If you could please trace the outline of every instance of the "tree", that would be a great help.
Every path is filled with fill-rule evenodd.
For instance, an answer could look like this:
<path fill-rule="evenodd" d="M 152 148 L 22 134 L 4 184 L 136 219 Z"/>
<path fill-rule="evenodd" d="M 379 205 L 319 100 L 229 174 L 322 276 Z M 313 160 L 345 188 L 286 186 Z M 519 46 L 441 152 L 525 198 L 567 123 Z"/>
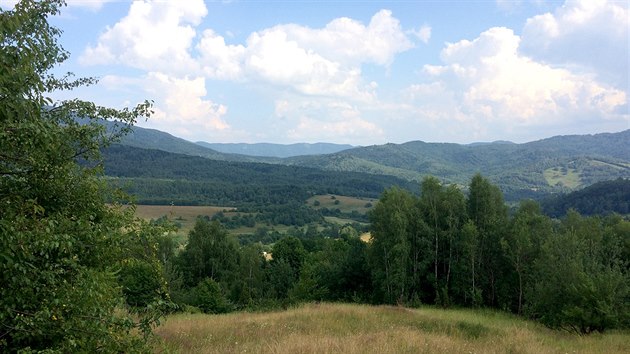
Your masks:
<path fill-rule="evenodd" d="M 201 217 L 197 219 L 194 227 L 189 233 L 188 242 L 179 256 L 182 274 L 184 278 L 185 285 L 191 287 L 195 286 L 204 279 L 209 278 L 219 283 L 231 281 L 237 270 L 238 264 L 238 249 L 236 243 L 218 221 L 209 221 Z"/>
<path fill-rule="evenodd" d="M 580 333 L 601 332 L 607 329 L 627 326 L 630 318 L 630 299 L 629 274 L 624 269 L 626 260 L 617 257 L 609 258 L 611 254 L 605 247 L 605 229 L 601 220 L 595 217 L 585 218 L 573 211 L 569 211 L 558 232 L 542 242 L 541 253 L 535 264 L 535 281 L 531 290 L 526 295 L 529 315 L 540 320 L 544 324 L 550 327 L 563 329 Z"/>
<path fill-rule="evenodd" d="M 64 4 L 62 0 L 22 0 L 11 10 L 0 9 L 0 285 L 0 351 L 47 350 L 64 352 L 131 351 L 142 349 L 142 342 L 132 332 L 133 327 L 141 327 L 147 334 L 157 314 L 145 312 L 137 323 L 121 310 L 124 300 L 117 282 L 116 271 L 135 245 L 130 231 L 143 227 L 134 222 L 132 210 L 125 211 L 118 205 L 109 206 L 104 203 L 112 193 L 98 177 L 100 171 L 98 167 L 99 149 L 126 132 L 138 117 L 150 115 L 151 104 L 146 102 L 133 109 L 114 110 L 79 100 L 54 102 L 48 96 L 55 91 L 71 89 L 97 81 L 90 78 L 73 79 L 72 73 L 60 78 L 50 74 L 53 68 L 67 59 L 69 54 L 56 42 L 61 31 L 48 24 L 48 17 L 57 14 Z M 101 123 L 107 119 L 117 128 L 113 134 L 106 132 Z"/>
<path fill-rule="evenodd" d="M 410 247 L 409 240 L 413 234 L 411 224 L 416 218 L 412 217 L 415 201 L 409 193 L 398 188 L 393 188 L 383 192 L 378 204 L 370 212 L 370 220 L 372 224 L 372 240 L 369 253 L 369 261 L 376 287 L 382 294 L 386 303 L 404 302 L 408 300 L 409 282 L 408 273 L 410 262 Z"/>
<path fill-rule="evenodd" d="M 531 283 L 532 269 L 533 265 L 540 252 L 540 244 L 552 236 L 553 231 L 551 221 L 549 218 L 541 214 L 540 206 L 535 202 L 531 200 L 526 200 L 521 202 L 520 206 L 511 221 L 509 232 L 501 240 L 501 244 L 506 256 L 510 260 L 518 279 L 518 292 L 517 313 L 522 315 L 525 286 Z"/>
<path fill-rule="evenodd" d="M 281 260 L 285 261 L 290 265 L 293 272 L 293 279 L 298 279 L 301 268 L 306 256 L 306 251 L 300 239 L 294 236 L 285 236 L 274 244 L 272 252 L 272 259 L 271 263 L 273 264 Z"/>
<path fill-rule="evenodd" d="M 478 285 L 483 294 L 488 305 L 495 306 L 499 304 L 500 298 L 500 292 L 501 288 L 499 282 L 505 278 L 501 274 L 505 271 L 503 253 L 501 249 L 500 240 L 508 223 L 507 208 L 504 203 L 501 190 L 477 173 L 472 179 L 470 184 L 468 202 L 468 215 L 474 223 L 478 232 L 478 245 L 476 258 L 478 270 Z"/>

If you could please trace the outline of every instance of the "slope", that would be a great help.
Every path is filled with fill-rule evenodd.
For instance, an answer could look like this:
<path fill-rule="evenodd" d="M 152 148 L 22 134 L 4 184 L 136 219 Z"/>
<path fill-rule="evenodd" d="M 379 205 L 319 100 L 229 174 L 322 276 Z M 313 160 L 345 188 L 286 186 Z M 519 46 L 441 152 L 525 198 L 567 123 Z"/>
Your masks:
<path fill-rule="evenodd" d="M 197 144 L 223 153 L 238 154 L 251 156 L 284 158 L 297 156 L 329 154 L 353 148 L 355 146 L 344 144 L 320 143 L 311 144 L 307 143 L 283 144 L 261 143 L 250 144 L 242 143 L 210 143 L 201 141 L 196 143 Z"/>
<path fill-rule="evenodd" d="M 329 155 L 319 156 L 308 156 L 285 159 L 285 163 L 337 171 L 360 171 L 369 173 L 388 174 L 403 178 L 419 180 L 426 175 L 434 175 L 447 182 L 466 185 L 472 176 L 478 172 L 488 177 L 502 188 L 508 200 L 516 200 L 526 197 L 538 198 L 550 192 L 574 190 L 604 180 L 630 177 L 630 129 L 622 132 L 579 136 L 560 136 L 524 144 L 511 144 L 499 143 L 464 145 L 415 141 L 402 144 L 389 144 L 356 148 Z"/>
<path fill-rule="evenodd" d="M 385 188 L 395 185 L 412 190 L 418 189 L 414 183 L 392 176 L 376 175 L 354 172 L 343 172 L 327 171 L 299 166 L 288 166 L 272 164 L 210 160 L 211 159 L 120 145 L 114 145 L 103 151 L 105 175 L 115 182 L 123 186 L 131 193 L 136 195 L 140 202 L 149 204 L 228 205 L 236 206 L 247 205 L 275 205 L 295 202 L 303 204 L 309 196 L 320 194 L 336 194 L 352 196 L 377 198 Z"/>

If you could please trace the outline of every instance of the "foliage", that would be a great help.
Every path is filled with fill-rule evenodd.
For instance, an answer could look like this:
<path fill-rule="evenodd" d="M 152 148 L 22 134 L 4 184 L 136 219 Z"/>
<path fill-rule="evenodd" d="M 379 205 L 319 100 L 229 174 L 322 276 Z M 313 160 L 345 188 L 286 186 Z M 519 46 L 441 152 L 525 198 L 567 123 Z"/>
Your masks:
<path fill-rule="evenodd" d="M 158 269 L 148 262 L 133 258 L 128 260 L 123 261 L 121 269 L 118 274 L 118 278 L 126 301 L 130 306 L 139 307 L 145 307 L 155 301 L 166 297 L 163 286 L 163 280 L 162 275 Z"/>
<path fill-rule="evenodd" d="M 49 73 L 59 64 L 66 60 L 69 54 L 56 43 L 61 31 L 49 25 L 47 18 L 57 14 L 64 3 L 60 0 L 24 1 L 17 2 L 13 10 L 0 10 L 0 284 L 0 351 L 4 351 L 114 352 L 143 350 L 143 340 L 132 333 L 139 327 L 146 335 L 160 314 L 160 307 L 147 308 L 134 320 L 126 314 L 116 272 L 122 261 L 130 258 L 135 245 L 133 232 L 149 226 L 137 224 L 133 219 L 131 210 L 125 211 L 116 205 L 107 206 L 104 200 L 112 194 L 99 179 L 99 169 L 77 165 L 77 159 L 97 161 L 100 147 L 121 136 L 138 117 L 149 115 L 151 105 L 147 101 L 133 109 L 116 110 L 97 106 L 90 102 L 75 100 L 53 103 L 49 96 L 53 91 L 68 90 L 96 82 L 90 78 L 73 79 L 72 74 L 59 78 Z M 115 134 L 106 133 L 98 121 L 109 120 L 117 127 Z M 81 125 L 74 117 L 86 117 L 87 121 Z"/>
<path fill-rule="evenodd" d="M 575 212 L 570 212 L 563 221 L 559 232 L 543 241 L 540 257 L 536 263 L 536 275 L 532 289 L 529 295 L 530 303 L 530 315 L 541 320 L 545 324 L 554 328 L 561 328 L 582 333 L 588 333 L 613 328 L 627 326 L 629 322 L 630 279 L 627 266 L 628 259 L 621 258 L 618 252 L 616 242 L 606 245 L 605 237 L 620 240 L 630 235 L 618 235 L 612 230 L 606 230 L 600 219 L 595 217 L 584 218 Z"/>
<path fill-rule="evenodd" d="M 324 171 L 306 167 L 256 163 L 219 161 L 200 157 L 175 154 L 157 150 L 149 150 L 118 145 L 113 145 L 103 151 L 105 159 L 104 163 L 106 176 L 117 177 L 110 181 L 136 196 L 141 204 L 179 204 L 194 205 L 198 204 L 213 205 L 255 206 L 280 205 L 294 203 L 302 203 L 313 194 L 338 194 L 365 197 L 377 197 L 385 188 L 397 185 L 411 188 L 412 184 L 405 180 L 390 176 L 377 176 L 363 173 Z"/>
<path fill-rule="evenodd" d="M 231 307 L 229 303 L 222 293 L 220 286 L 217 282 L 210 278 L 206 278 L 198 283 L 193 290 L 193 299 L 192 304 L 200 309 L 205 313 L 211 313 L 215 314 L 220 313 L 225 313 L 230 311 Z"/>
<path fill-rule="evenodd" d="M 216 221 L 211 222 L 203 218 L 198 218 L 194 227 L 189 233 L 188 242 L 185 247 L 178 257 L 178 263 L 183 274 L 185 286 L 192 287 L 208 277 L 218 282 L 224 282 L 232 279 L 236 270 L 238 262 L 237 244 L 230 238 L 226 230 Z"/>
<path fill-rule="evenodd" d="M 568 210 L 573 209 L 584 215 L 588 215 L 618 213 L 623 215 L 630 214 L 630 179 L 624 179 L 620 178 L 615 180 L 599 182 L 583 189 L 543 201 L 543 208 L 547 214 L 553 217 L 559 217 L 565 215 Z"/>

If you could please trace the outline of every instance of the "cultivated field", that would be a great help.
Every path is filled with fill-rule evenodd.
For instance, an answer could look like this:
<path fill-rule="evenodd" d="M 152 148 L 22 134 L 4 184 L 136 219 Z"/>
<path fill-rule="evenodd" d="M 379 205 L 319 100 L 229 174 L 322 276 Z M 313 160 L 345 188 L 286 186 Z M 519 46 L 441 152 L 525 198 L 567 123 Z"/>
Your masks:
<path fill-rule="evenodd" d="M 157 219 L 164 216 L 166 216 L 169 220 L 174 222 L 180 226 L 179 232 L 187 234 L 194 226 L 197 216 L 206 216 L 211 217 L 219 212 L 233 211 L 235 209 L 231 207 L 209 206 L 184 206 L 162 205 L 137 205 L 135 215 L 146 220 Z"/>
<path fill-rule="evenodd" d="M 158 338 L 154 347 L 156 352 L 197 353 L 537 353 L 630 353 L 630 332 L 613 332 L 600 335 L 580 336 L 546 329 L 540 325 L 498 312 L 486 310 L 446 310 L 430 308 L 410 309 L 400 307 L 341 304 L 310 304 L 286 311 L 265 313 L 238 313 L 223 315 L 179 314 L 170 316 L 155 332 Z"/>

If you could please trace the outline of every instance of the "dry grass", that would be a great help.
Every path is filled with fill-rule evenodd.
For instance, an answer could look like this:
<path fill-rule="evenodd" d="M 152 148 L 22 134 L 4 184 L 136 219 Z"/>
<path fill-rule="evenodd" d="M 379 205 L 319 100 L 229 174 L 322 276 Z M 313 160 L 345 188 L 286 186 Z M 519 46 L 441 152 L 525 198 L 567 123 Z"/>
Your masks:
<path fill-rule="evenodd" d="M 147 220 L 159 218 L 165 216 L 170 220 L 182 224 L 179 232 L 187 235 L 189 231 L 193 228 L 197 217 L 200 216 L 206 216 L 211 217 L 219 212 L 231 211 L 235 209 L 231 207 L 209 206 L 185 206 L 163 205 L 136 205 L 136 216 Z"/>
<path fill-rule="evenodd" d="M 371 237 L 371 232 L 367 232 L 360 235 L 361 242 L 362 241 L 366 243 L 367 243 L 371 242 L 372 236 Z"/>
<path fill-rule="evenodd" d="M 424 309 L 409 309 L 397 307 L 342 304 L 311 304 L 283 312 L 261 313 L 238 313 L 225 315 L 181 314 L 171 316 L 155 331 L 161 340 L 155 346 L 156 352 L 207 353 L 450 353 L 630 353 L 630 332 L 614 333 L 581 337 L 552 331 L 533 323 L 508 315 L 490 311 Z"/>

